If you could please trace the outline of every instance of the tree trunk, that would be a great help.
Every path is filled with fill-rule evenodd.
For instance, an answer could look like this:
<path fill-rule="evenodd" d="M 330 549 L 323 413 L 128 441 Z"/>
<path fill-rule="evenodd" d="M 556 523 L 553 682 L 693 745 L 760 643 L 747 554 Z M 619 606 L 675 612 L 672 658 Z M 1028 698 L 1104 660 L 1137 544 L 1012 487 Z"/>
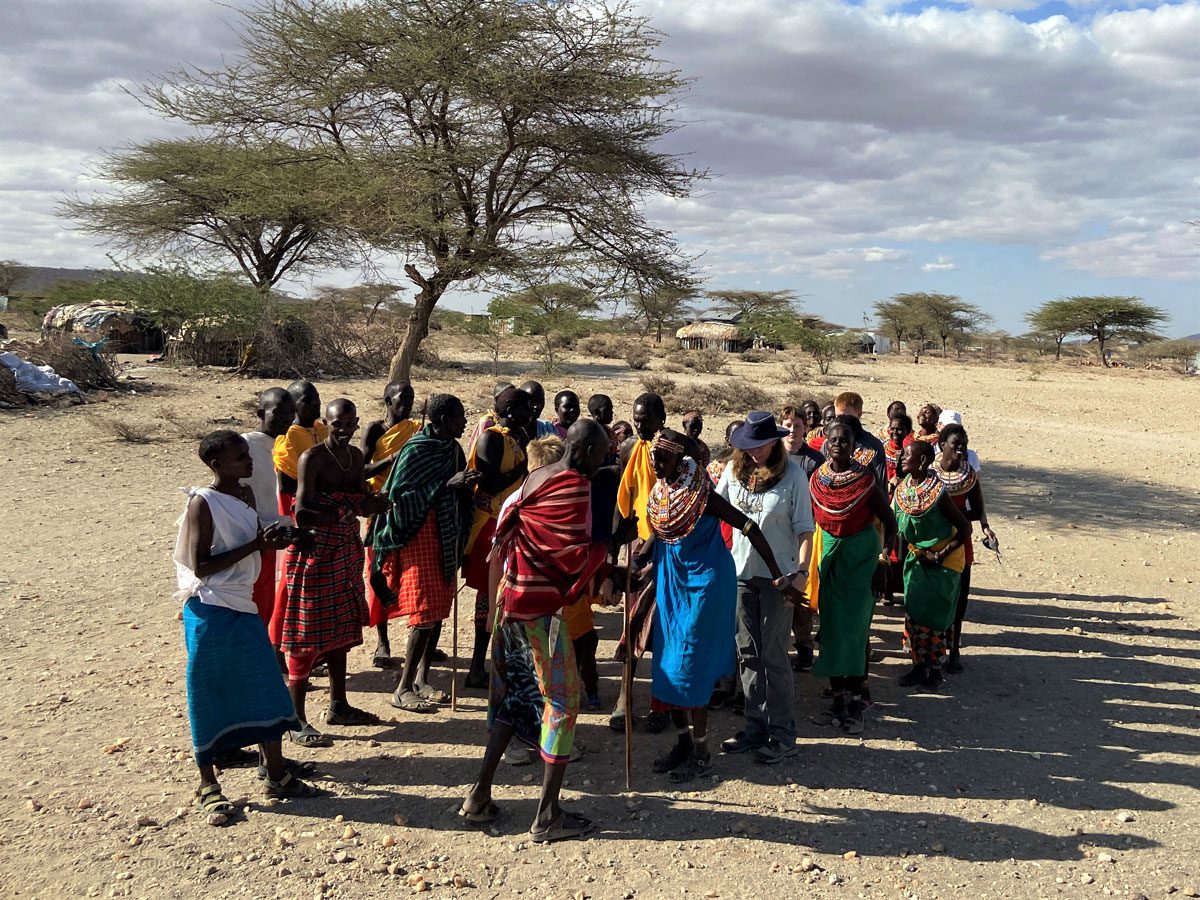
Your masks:
<path fill-rule="evenodd" d="M 1105 353 L 1106 336 L 1101 332 L 1096 335 L 1098 355 L 1103 367 L 1107 368 L 1110 367 L 1107 359 Z"/>
<path fill-rule="evenodd" d="M 657 326 L 655 342 L 656 346 L 661 345 L 663 325 L 660 321 Z"/>
<path fill-rule="evenodd" d="M 1058 337 L 1056 341 L 1056 353 L 1055 358 L 1056 362 L 1061 360 L 1061 348 L 1066 336 L 1065 334 Z"/>
<path fill-rule="evenodd" d="M 431 315 L 444 289 L 430 283 L 415 296 L 413 312 L 409 316 L 408 326 L 399 348 L 391 360 L 388 377 L 390 381 L 410 381 L 412 369 L 421 343 L 428 334 Z"/>

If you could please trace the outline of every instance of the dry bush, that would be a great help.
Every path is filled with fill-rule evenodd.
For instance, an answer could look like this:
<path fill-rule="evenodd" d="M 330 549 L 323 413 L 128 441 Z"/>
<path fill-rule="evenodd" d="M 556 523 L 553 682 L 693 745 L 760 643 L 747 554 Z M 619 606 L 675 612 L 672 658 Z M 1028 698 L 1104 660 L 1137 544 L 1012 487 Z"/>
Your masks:
<path fill-rule="evenodd" d="M 625 355 L 625 359 L 630 369 L 636 371 L 641 371 L 647 369 L 652 358 L 652 354 L 646 348 L 639 345 L 635 345 L 629 348 Z"/>
<path fill-rule="evenodd" d="M 669 395 L 673 393 L 676 389 L 676 385 L 675 381 L 665 376 L 652 374 L 645 375 L 640 379 L 643 389 L 648 392 L 657 394 L 665 399 Z"/>
<path fill-rule="evenodd" d="M 731 414 L 742 415 L 756 409 L 775 410 L 776 400 L 772 395 L 744 379 L 734 378 L 710 384 L 686 383 L 675 388 L 662 396 L 671 410 L 699 409 L 708 414 Z"/>
<path fill-rule="evenodd" d="M 741 361 L 748 363 L 763 363 L 769 361 L 773 355 L 764 350 L 752 348 L 742 352 L 740 356 Z"/>
<path fill-rule="evenodd" d="M 35 341 L 13 341 L 7 344 L 5 349 L 38 366 L 49 366 L 59 375 L 70 380 L 82 390 L 121 390 L 111 357 L 75 343 L 70 337 L 62 334 L 54 334 Z"/>
<path fill-rule="evenodd" d="M 29 398 L 23 393 L 17 389 L 14 372 L 5 365 L 0 365 L 0 409 L 22 408 L 30 404 Z"/>
<path fill-rule="evenodd" d="M 578 341 L 577 349 L 581 352 L 595 357 L 611 359 L 620 359 L 626 356 L 626 348 L 625 343 L 619 336 L 602 334 L 585 337 Z"/>
<path fill-rule="evenodd" d="M 662 366 L 663 370 L 670 373 L 681 373 L 686 371 L 686 368 L 680 363 L 672 359 L 667 359 Z"/>
<path fill-rule="evenodd" d="M 788 382 L 797 384 L 802 383 L 808 378 L 808 368 L 801 364 L 794 362 L 789 362 L 783 366 L 783 370 Z"/>
<path fill-rule="evenodd" d="M 89 418 L 91 424 L 101 432 L 110 436 L 115 440 L 135 444 L 148 444 L 158 440 L 154 435 L 155 429 L 151 426 L 126 420 L 94 416 Z"/>
<path fill-rule="evenodd" d="M 215 424 L 209 420 L 180 414 L 176 409 L 161 409 L 158 414 L 168 433 L 178 438 L 193 441 L 200 440 L 215 429 Z M 227 428 L 230 424 L 237 424 L 236 419 L 232 422 L 226 420 L 219 423 Z M 257 401 L 254 408 L 257 409 Z"/>
<path fill-rule="evenodd" d="M 690 353 L 684 364 L 700 373 L 709 374 L 720 374 L 724 371 L 727 357 L 722 351 L 710 349 L 704 349 Z"/>

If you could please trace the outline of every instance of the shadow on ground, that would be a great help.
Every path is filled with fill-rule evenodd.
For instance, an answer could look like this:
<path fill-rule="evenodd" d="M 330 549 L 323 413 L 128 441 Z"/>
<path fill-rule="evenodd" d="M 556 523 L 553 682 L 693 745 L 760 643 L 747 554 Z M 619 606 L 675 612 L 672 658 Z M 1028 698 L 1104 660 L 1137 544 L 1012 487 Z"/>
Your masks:
<path fill-rule="evenodd" d="M 985 461 L 982 478 L 988 507 L 1009 515 L 1049 519 L 1054 524 L 1117 530 L 1132 527 L 1148 530 L 1167 531 L 1193 527 L 1200 517 L 1200 493 L 1153 483 L 1141 476 L 1118 479 L 1097 471 L 1081 470 L 1071 472 L 1026 464 L 1016 465 L 1005 462 Z"/>
<path fill-rule="evenodd" d="M 969 619 L 992 630 L 967 635 L 963 672 L 936 694 L 906 694 L 895 682 L 906 666 L 899 659 L 873 665 L 871 681 L 875 702 L 864 741 L 808 723 L 807 716 L 819 708 L 821 683 L 809 675 L 797 676 L 797 708 L 802 754 L 777 768 L 757 765 L 746 757 L 717 757 L 718 777 L 754 784 L 745 805 L 676 787 L 650 771 L 650 762 L 673 738 L 636 732 L 634 788 L 643 793 L 648 819 L 635 819 L 625 806 L 621 738 L 606 728 L 606 715 L 582 715 L 578 739 L 590 752 L 568 772 L 578 807 L 599 821 L 605 839 L 701 841 L 740 835 L 837 854 L 851 848 L 863 856 L 936 851 L 968 861 L 1081 859 L 1087 846 L 1129 850 L 1157 844 L 1117 821 L 1117 810 L 1136 814 L 1171 809 L 1170 787 L 1194 787 L 1199 719 L 1192 690 L 1197 640 L 1154 598 L 979 589 Z M 455 813 L 458 799 L 475 777 L 484 739 L 482 692 L 465 693 L 458 718 L 397 713 L 399 723 L 370 733 L 388 756 L 365 750 L 360 760 L 321 766 L 335 782 L 354 783 L 356 796 L 336 798 L 337 811 L 351 821 L 389 823 L 401 811 L 415 828 L 454 831 L 467 827 Z M 540 766 L 504 767 L 499 772 L 497 797 L 505 811 L 495 833 L 508 840 L 519 839 L 533 816 Z M 386 692 L 395 681 L 392 673 L 366 672 L 355 676 L 355 689 Z M 741 719 L 723 711 L 710 717 L 713 743 L 738 730 Z M 887 646 L 898 642 L 897 617 L 885 612 L 875 620 Z M 619 669 L 607 660 L 601 664 L 604 696 L 612 698 Z M 462 753 L 444 757 L 424 752 L 420 745 L 460 745 Z M 646 711 L 649 687 L 639 678 L 636 710 Z M 603 636 L 610 639 L 619 625 L 599 615 Z M 423 791 L 431 785 L 445 789 L 434 799 Z M 313 815 L 311 807 L 297 804 L 295 815 Z M 872 804 L 871 796 L 887 796 L 886 803 Z M 927 798 L 942 798 L 935 811 Z"/>

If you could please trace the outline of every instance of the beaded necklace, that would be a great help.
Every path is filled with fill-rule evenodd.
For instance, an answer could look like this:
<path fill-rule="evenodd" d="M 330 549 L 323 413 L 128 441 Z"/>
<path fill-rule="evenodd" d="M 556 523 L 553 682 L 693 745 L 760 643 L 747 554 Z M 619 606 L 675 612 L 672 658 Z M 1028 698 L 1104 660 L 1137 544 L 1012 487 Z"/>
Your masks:
<path fill-rule="evenodd" d="M 951 471 L 944 471 L 940 466 L 942 455 L 938 454 L 931 469 L 942 482 L 951 496 L 960 496 L 971 491 L 977 482 L 977 474 L 965 458 L 961 460 L 958 467 Z"/>
<path fill-rule="evenodd" d="M 860 502 L 865 498 L 874 487 L 874 477 L 868 468 L 853 460 L 844 472 L 835 472 L 831 467 L 830 461 L 826 460 L 814 473 L 810 481 L 810 495 L 814 505 L 832 517 L 844 517 Z"/>
<path fill-rule="evenodd" d="M 910 516 L 919 517 L 930 511 L 937 505 L 946 489 L 941 480 L 934 471 L 930 471 L 923 480 L 915 481 L 912 475 L 906 476 L 896 489 L 894 498 L 897 509 Z"/>
<path fill-rule="evenodd" d="M 689 456 L 681 459 L 679 473 L 675 481 L 669 483 L 662 479 L 656 481 L 650 492 L 647 507 L 648 523 L 658 539 L 670 544 L 678 543 L 692 533 L 704 512 L 711 487 L 711 483 L 705 472 Z"/>

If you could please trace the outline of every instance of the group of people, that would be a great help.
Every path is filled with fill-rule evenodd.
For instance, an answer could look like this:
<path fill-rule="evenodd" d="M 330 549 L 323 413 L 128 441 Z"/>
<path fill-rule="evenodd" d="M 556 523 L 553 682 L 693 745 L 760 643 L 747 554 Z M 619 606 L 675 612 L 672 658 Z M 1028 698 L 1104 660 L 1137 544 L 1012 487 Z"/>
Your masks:
<path fill-rule="evenodd" d="M 961 635 L 970 583 L 972 520 L 992 543 L 975 456 L 958 413 L 926 404 L 914 424 L 897 400 L 878 435 L 862 427 L 862 397 L 848 391 L 823 407 L 814 400 L 730 422 L 718 455 L 703 441 L 703 412 L 689 409 L 672 430 L 662 397 L 648 392 L 635 399 L 629 421 L 615 421 L 611 397 L 559 391 L 548 419 L 542 384 L 497 384 L 491 411 L 469 429 L 465 405 L 449 393 L 430 396 L 418 421 L 411 384 L 386 385 L 382 418 L 366 426 L 357 448 L 358 410 L 345 398 L 322 405 L 315 385 L 304 381 L 260 395 L 258 431 L 216 431 L 202 440 L 198 454 L 214 475 L 210 486 L 190 489 L 175 554 L 188 654 L 188 695 L 195 759 L 201 773 L 195 802 L 216 823 L 233 813 L 216 773 L 240 758 L 257 763 L 269 797 L 306 797 L 318 792 L 302 777 L 310 766 L 286 759 L 282 740 L 313 748 L 331 741 L 307 716 L 305 698 L 318 665 L 329 679 L 325 726 L 375 725 L 381 720 L 346 700 L 347 650 L 363 642 L 364 626 L 376 629 L 375 666 L 394 666 L 389 621 L 404 616 L 408 632 L 391 705 L 411 713 L 432 713 L 450 697 L 429 680 L 444 622 L 454 607 L 459 575 L 473 594 L 474 644 L 463 687 L 488 690 L 488 740 L 480 771 L 459 812 L 470 823 L 490 822 L 500 814 L 490 788 L 501 760 L 535 751 L 546 764 L 540 802 L 530 832 L 537 842 L 586 835 L 593 823 L 558 804 L 580 708 L 601 709 L 593 606 L 624 601 L 625 618 L 617 653 L 626 673 L 608 724 L 626 733 L 634 724 L 628 694 L 639 661 L 650 655 L 651 709 L 636 721 L 653 734 L 674 726 L 675 738 L 652 763 L 671 783 L 689 783 L 713 770 L 707 712 L 736 703 L 745 722 L 719 749 L 770 765 L 797 755 L 793 672 L 810 670 L 829 681 L 829 706 L 813 720 L 859 735 L 869 706 L 870 629 L 876 605 L 904 594 L 904 641 L 913 663 L 899 683 L 929 691 L 960 668 Z"/>

